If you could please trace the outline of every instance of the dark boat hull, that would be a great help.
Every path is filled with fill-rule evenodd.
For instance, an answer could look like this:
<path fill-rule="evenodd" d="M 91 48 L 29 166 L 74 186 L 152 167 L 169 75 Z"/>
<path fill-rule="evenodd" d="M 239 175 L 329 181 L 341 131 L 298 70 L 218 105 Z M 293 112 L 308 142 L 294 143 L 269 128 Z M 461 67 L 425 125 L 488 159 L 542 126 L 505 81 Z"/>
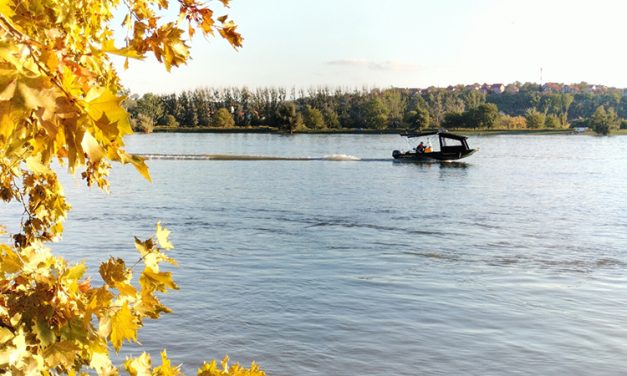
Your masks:
<path fill-rule="evenodd" d="M 441 161 L 449 161 L 458 160 L 469 156 L 474 153 L 477 149 L 472 149 L 468 150 L 451 152 L 433 152 L 425 153 L 407 152 L 403 153 L 397 150 L 393 151 L 393 157 L 395 161 L 404 162 L 418 162 Z"/>

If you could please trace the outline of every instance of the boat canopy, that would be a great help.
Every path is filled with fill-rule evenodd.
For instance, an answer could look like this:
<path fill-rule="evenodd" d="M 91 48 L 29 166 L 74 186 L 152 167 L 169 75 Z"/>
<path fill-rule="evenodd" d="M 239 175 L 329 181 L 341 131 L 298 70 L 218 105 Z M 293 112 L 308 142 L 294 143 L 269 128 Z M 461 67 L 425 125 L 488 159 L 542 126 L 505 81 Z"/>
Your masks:
<path fill-rule="evenodd" d="M 453 139 L 461 141 L 467 139 L 468 137 L 451 133 L 445 130 L 426 130 L 428 131 L 416 132 L 407 132 L 401 133 L 401 135 L 409 138 L 422 137 L 434 135 L 439 135 L 440 137 Z"/>

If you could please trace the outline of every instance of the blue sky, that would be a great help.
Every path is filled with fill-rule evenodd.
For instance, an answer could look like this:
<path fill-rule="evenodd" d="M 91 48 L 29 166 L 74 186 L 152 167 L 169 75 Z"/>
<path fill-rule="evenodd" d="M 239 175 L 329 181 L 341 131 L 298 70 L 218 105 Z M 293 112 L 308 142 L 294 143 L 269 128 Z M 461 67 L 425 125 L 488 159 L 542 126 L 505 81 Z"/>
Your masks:
<path fill-rule="evenodd" d="M 539 82 L 541 67 L 543 81 L 572 83 L 581 81 L 627 88 L 625 65 L 627 58 L 625 16 L 627 12 L 627 1 L 613 0 L 582 1 L 544 0 L 515 1 L 511 0 L 390 0 L 386 1 L 358 0 L 233 0 L 228 13 L 236 22 L 245 39 L 243 48 L 237 52 L 219 38 L 205 39 L 198 35 L 192 42 L 192 61 L 168 74 L 154 61 L 133 62 L 125 72 L 120 63 L 118 69 L 125 85 L 135 93 L 167 93 L 203 87 L 246 86 L 275 86 L 303 88 L 326 85 L 333 87 L 421 87 L 477 83 Z M 213 0 L 209 4 L 223 13 L 218 1 Z"/>

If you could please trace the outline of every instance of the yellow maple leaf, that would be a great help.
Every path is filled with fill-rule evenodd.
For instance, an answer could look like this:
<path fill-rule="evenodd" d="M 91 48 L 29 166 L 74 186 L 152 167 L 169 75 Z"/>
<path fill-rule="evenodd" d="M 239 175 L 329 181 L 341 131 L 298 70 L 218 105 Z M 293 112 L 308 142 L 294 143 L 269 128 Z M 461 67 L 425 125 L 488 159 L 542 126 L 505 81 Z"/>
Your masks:
<path fill-rule="evenodd" d="M 36 319 L 35 323 L 32 328 L 32 330 L 35 334 L 40 343 L 44 346 L 48 346 L 54 342 L 55 336 L 51 329 L 49 324 L 45 320 L 41 319 Z"/>
<path fill-rule="evenodd" d="M 2 327 L 0 327 L 0 345 L 4 344 L 5 343 L 14 337 L 14 334 L 9 329 Z"/>
<path fill-rule="evenodd" d="M 154 369 L 153 373 L 160 376 L 176 376 L 181 375 L 180 366 L 172 367 L 170 361 L 167 357 L 166 349 L 161 352 L 162 365 Z"/>
<path fill-rule="evenodd" d="M 124 367 L 128 373 L 132 376 L 148 376 L 152 375 L 151 368 L 151 359 L 150 355 L 144 352 L 137 358 L 127 357 L 124 363 Z"/>
<path fill-rule="evenodd" d="M 110 124 L 116 124 L 118 133 L 121 136 L 133 133 L 130 124 L 128 114 L 121 105 L 122 98 L 112 93 L 108 88 L 102 87 L 92 87 L 85 97 L 86 107 L 91 118 L 95 121 L 102 119 L 104 115 Z"/>
<path fill-rule="evenodd" d="M 19 272 L 22 268 L 23 262 L 19 255 L 10 247 L 4 244 L 0 244 L 0 272 L 7 273 L 14 273 Z"/>
<path fill-rule="evenodd" d="M 111 257 L 108 261 L 101 264 L 99 270 L 100 275 L 107 284 L 114 287 L 119 283 L 124 283 L 129 281 L 132 276 L 131 271 L 126 266 L 124 260 L 119 258 L 115 258 Z"/>
<path fill-rule="evenodd" d="M 103 375 L 108 376 L 118 375 L 117 369 L 113 366 L 111 361 L 106 351 L 93 351 L 89 365 L 90 367 L 96 370 L 97 374 L 101 376 Z"/>
<path fill-rule="evenodd" d="M 64 278 L 77 281 L 83 276 L 87 269 L 87 266 L 83 263 L 82 262 L 78 264 L 67 270 L 64 274 Z"/>
<path fill-rule="evenodd" d="M 107 290 L 106 285 L 102 287 L 97 289 L 90 290 L 87 294 L 88 298 L 88 303 L 86 308 L 89 312 L 93 312 L 98 313 L 103 310 L 109 308 L 113 295 Z"/>
<path fill-rule="evenodd" d="M 151 239 L 147 239 L 146 241 L 142 241 L 136 237 L 135 238 L 135 246 L 142 258 L 146 256 L 148 254 L 155 251 L 154 246 L 153 240 Z"/>
<path fill-rule="evenodd" d="M 155 319 L 159 318 L 161 313 L 170 313 L 173 311 L 167 307 L 160 302 L 154 294 L 154 291 L 146 288 L 143 288 L 140 300 L 136 304 L 134 307 L 137 312 L 150 318 Z"/>
<path fill-rule="evenodd" d="M 160 220 L 157 224 L 157 228 L 156 232 L 157 240 L 160 246 L 164 249 L 169 250 L 173 249 L 173 245 L 171 243 L 168 239 L 169 236 L 171 232 L 164 227 L 161 227 Z"/>
<path fill-rule="evenodd" d="M 124 340 L 127 340 L 137 342 L 136 334 L 140 326 L 137 322 L 137 318 L 132 313 L 126 301 L 123 306 L 114 314 L 111 320 L 111 330 L 110 339 L 117 353 L 118 352 Z"/>
<path fill-rule="evenodd" d="M 42 163 L 40 156 L 33 156 L 26 158 L 26 165 L 29 170 L 35 173 L 42 174 L 47 174 L 51 172 L 51 169 L 46 165 Z"/>
<path fill-rule="evenodd" d="M 130 280 L 132 277 L 132 273 L 130 269 L 126 267 L 124 260 L 112 257 L 106 262 L 102 263 L 99 269 L 99 273 L 103 279 L 110 287 L 115 288 L 123 295 L 130 296 L 136 295 L 136 289 L 130 284 Z"/>
<path fill-rule="evenodd" d="M 49 346 L 44 350 L 43 355 L 45 359 L 45 363 L 48 367 L 53 368 L 60 366 L 62 366 L 67 369 L 71 369 L 74 360 L 80 351 L 80 347 L 72 341 L 66 340 L 64 341 L 57 342 Z"/>
<path fill-rule="evenodd" d="M 85 133 L 81 142 L 81 146 L 88 155 L 91 160 L 96 162 L 101 160 L 105 155 L 103 148 L 99 145 L 97 140 L 88 132 Z"/>
<path fill-rule="evenodd" d="M 24 358 L 30 356 L 31 354 L 27 349 L 26 343 L 26 339 L 24 334 L 20 329 L 20 332 L 13 338 L 12 343 L 13 346 L 10 346 L 8 361 L 10 365 L 16 365 L 22 362 Z"/>
<path fill-rule="evenodd" d="M 140 283 L 144 286 L 151 290 L 156 290 L 164 292 L 168 289 L 179 289 L 172 279 L 172 274 L 169 272 L 157 272 L 147 267 L 143 272 L 140 278 Z"/>

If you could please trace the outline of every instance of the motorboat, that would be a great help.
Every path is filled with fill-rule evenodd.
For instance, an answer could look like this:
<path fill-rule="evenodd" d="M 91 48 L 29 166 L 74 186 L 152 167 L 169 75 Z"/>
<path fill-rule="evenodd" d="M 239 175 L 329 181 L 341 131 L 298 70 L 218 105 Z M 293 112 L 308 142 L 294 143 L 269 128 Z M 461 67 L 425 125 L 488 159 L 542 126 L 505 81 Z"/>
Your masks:
<path fill-rule="evenodd" d="M 428 138 L 428 145 L 424 147 L 422 142 L 416 147 L 409 151 L 394 150 L 392 154 L 395 161 L 404 162 L 416 162 L 431 161 L 435 160 L 440 161 L 449 161 L 458 160 L 470 156 L 479 149 L 470 149 L 467 142 L 467 137 L 451 133 L 443 129 L 439 130 L 433 130 L 418 132 L 409 132 L 401 133 L 401 136 L 409 138 Z M 430 146 L 430 138 L 436 135 L 439 145 L 439 150 Z"/>

